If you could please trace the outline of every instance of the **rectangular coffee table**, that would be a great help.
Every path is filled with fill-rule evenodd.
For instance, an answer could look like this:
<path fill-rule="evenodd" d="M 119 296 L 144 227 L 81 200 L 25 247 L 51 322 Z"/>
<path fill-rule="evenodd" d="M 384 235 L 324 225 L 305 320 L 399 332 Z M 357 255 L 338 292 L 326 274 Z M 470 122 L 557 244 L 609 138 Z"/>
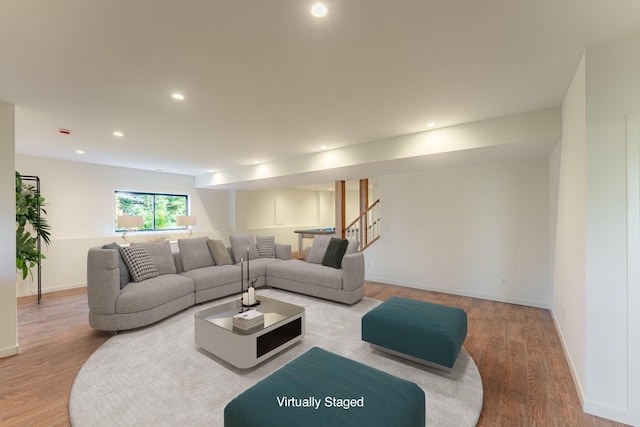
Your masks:
<path fill-rule="evenodd" d="M 240 298 L 230 302 L 205 309 L 195 313 L 195 341 L 198 346 L 225 361 L 239 368 L 244 369 L 252 367 L 303 339 L 305 332 L 305 308 L 263 296 L 256 296 L 260 303 L 254 309 L 264 314 L 264 325 L 249 331 L 243 331 L 233 327 L 232 317 L 240 312 Z"/>

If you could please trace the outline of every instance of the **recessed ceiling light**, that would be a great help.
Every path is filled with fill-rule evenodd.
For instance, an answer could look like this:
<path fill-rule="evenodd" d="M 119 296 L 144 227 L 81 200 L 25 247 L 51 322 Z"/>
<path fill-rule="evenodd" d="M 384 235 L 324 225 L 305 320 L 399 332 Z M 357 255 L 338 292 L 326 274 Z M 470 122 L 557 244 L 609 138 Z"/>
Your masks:
<path fill-rule="evenodd" d="M 427 124 L 427 128 L 432 128 L 436 126 L 436 124 L 432 122 L 428 123 Z"/>
<path fill-rule="evenodd" d="M 324 145 L 319 148 L 322 150 L 326 150 L 328 147 L 325 145 Z"/>
<path fill-rule="evenodd" d="M 327 8 L 324 4 L 320 3 L 315 3 L 311 8 L 311 14 L 316 17 L 324 17 L 328 13 L 328 9 Z"/>
<path fill-rule="evenodd" d="M 122 132 L 118 131 L 114 131 L 113 134 L 114 136 L 118 137 L 122 137 L 125 135 Z"/>
<path fill-rule="evenodd" d="M 170 96 L 174 99 L 177 100 L 185 100 L 184 95 L 183 95 L 179 93 L 174 93 Z"/>
<path fill-rule="evenodd" d="M 78 154 L 85 154 L 85 151 L 81 150 L 76 150 L 75 152 Z"/>

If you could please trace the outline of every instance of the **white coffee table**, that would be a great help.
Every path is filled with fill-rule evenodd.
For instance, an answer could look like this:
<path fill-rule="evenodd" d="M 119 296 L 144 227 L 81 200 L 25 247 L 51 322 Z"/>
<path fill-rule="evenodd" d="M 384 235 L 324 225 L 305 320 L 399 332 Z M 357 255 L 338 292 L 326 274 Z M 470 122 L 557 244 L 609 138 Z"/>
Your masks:
<path fill-rule="evenodd" d="M 250 331 L 243 331 L 233 327 L 232 317 L 240 312 L 240 299 L 205 309 L 195 313 L 195 342 L 201 348 L 236 367 L 243 369 L 252 367 L 293 345 L 304 337 L 305 331 L 305 311 L 304 307 L 261 296 L 257 296 L 260 304 L 253 308 L 264 314 L 264 325 Z"/>

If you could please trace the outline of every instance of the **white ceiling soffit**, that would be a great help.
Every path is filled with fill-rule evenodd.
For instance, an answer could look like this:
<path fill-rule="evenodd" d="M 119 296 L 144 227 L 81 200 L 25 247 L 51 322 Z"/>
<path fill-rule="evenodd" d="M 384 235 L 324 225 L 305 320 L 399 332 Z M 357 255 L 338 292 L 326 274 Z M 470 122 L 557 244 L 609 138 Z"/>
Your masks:
<path fill-rule="evenodd" d="M 204 175 L 196 177 L 196 186 L 201 188 L 238 189 L 245 190 L 271 188 L 281 186 L 297 186 L 328 182 L 359 179 L 436 167 L 443 167 L 547 157 L 561 137 L 561 112 L 558 107 L 539 111 L 460 125 L 391 138 L 310 155 Z"/>

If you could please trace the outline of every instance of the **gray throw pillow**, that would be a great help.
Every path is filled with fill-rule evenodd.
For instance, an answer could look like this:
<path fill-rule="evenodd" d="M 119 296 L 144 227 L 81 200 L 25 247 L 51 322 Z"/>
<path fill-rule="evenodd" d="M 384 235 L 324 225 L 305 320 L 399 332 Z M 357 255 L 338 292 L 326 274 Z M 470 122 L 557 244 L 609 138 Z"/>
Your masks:
<path fill-rule="evenodd" d="M 115 249 L 118 253 L 119 280 L 120 284 L 120 289 L 122 289 L 131 281 L 131 277 L 129 271 L 125 262 L 124 261 L 120 252 L 120 246 L 115 242 L 107 245 L 103 245 L 102 249 Z"/>
<path fill-rule="evenodd" d="M 186 239 L 179 239 L 177 243 L 180 250 L 182 264 L 184 272 L 196 269 L 215 265 L 214 264 L 214 259 L 210 251 L 207 242 L 209 237 L 205 237 Z"/>
<path fill-rule="evenodd" d="M 233 264 L 230 254 L 222 240 L 216 240 L 210 239 L 206 242 L 212 255 L 216 265 L 229 265 Z"/>
<path fill-rule="evenodd" d="M 256 236 L 256 246 L 258 254 L 258 257 L 263 258 L 276 258 L 275 240 L 274 236 Z"/>
<path fill-rule="evenodd" d="M 347 249 L 348 244 L 347 240 L 338 238 L 333 236 L 330 241 L 326 250 L 325 255 L 322 261 L 322 265 L 332 267 L 337 269 L 341 269 L 341 263 Z"/>
<path fill-rule="evenodd" d="M 150 278 L 157 277 L 159 273 L 151 258 L 149 252 L 145 247 L 139 246 L 130 246 L 128 247 L 120 247 L 120 252 L 128 268 L 134 282 L 139 282 Z"/>
<path fill-rule="evenodd" d="M 315 235 L 313 241 L 310 254 L 307 256 L 306 261 L 312 263 L 321 264 L 330 241 L 332 236 L 328 235 Z"/>
<path fill-rule="evenodd" d="M 167 274 L 173 274 L 177 273 L 175 262 L 171 249 L 170 243 L 167 241 L 162 241 L 158 242 L 132 243 L 132 246 L 140 246 L 145 247 L 148 251 L 154 264 L 156 267 L 160 275 Z"/>
<path fill-rule="evenodd" d="M 345 255 L 354 253 L 358 252 L 360 243 L 358 240 L 354 239 L 348 239 L 348 243 L 347 250 L 346 249 Z"/>
<path fill-rule="evenodd" d="M 233 256 L 235 263 L 239 263 L 241 259 L 245 260 L 258 258 L 258 255 L 255 240 L 253 234 L 246 234 L 244 235 L 230 236 L 230 242 Z M 249 249 L 249 259 L 247 253 L 247 249 Z"/>

